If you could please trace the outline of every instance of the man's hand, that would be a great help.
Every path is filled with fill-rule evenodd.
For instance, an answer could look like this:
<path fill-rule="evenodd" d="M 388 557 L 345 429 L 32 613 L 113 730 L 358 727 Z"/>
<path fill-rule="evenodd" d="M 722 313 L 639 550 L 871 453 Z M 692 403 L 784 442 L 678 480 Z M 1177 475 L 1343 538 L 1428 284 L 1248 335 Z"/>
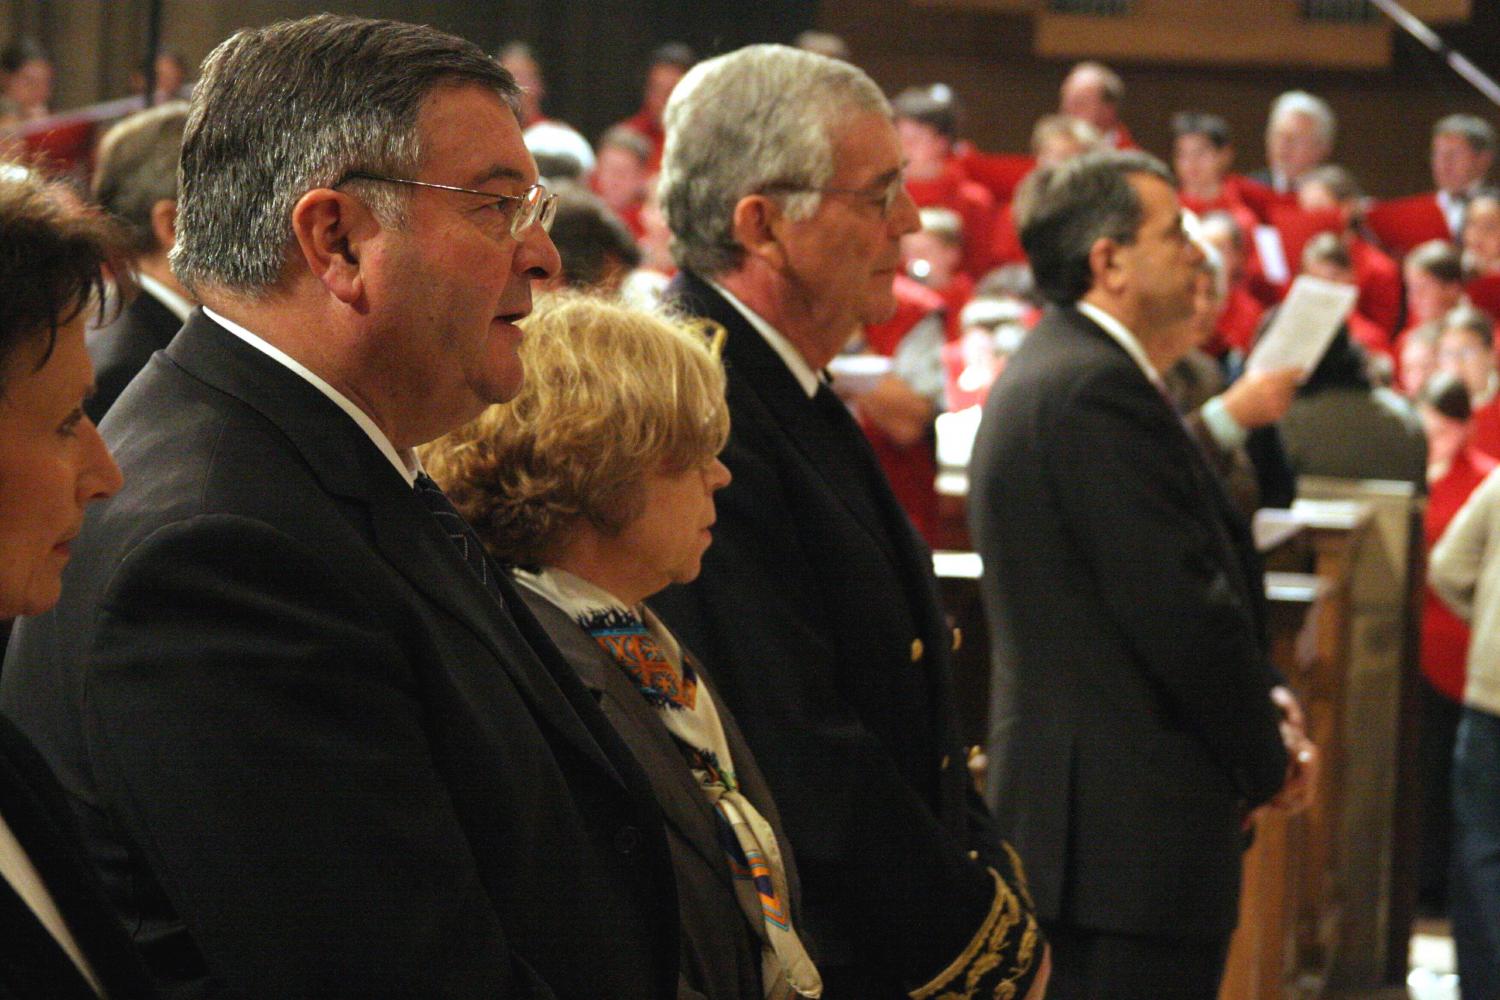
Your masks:
<path fill-rule="evenodd" d="M 860 416 L 881 430 L 896 444 L 903 447 L 909 446 L 922 439 L 932 425 L 936 415 L 930 402 L 911 388 L 905 381 L 894 375 L 885 375 L 867 393 L 855 397 L 853 402 Z"/>
<path fill-rule="evenodd" d="M 1277 686 L 1271 690 L 1271 698 L 1283 714 L 1280 726 L 1281 737 L 1288 754 L 1287 772 L 1283 787 L 1268 805 L 1272 808 L 1291 814 L 1303 811 L 1311 804 L 1316 793 L 1320 764 L 1317 747 L 1308 739 L 1305 729 L 1305 718 L 1299 703 L 1290 690 L 1283 686 Z"/>
<path fill-rule="evenodd" d="M 1290 406 L 1303 372 L 1299 367 L 1248 372 L 1222 393 L 1225 410 L 1241 428 L 1250 430 L 1277 422 L 1284 416 Z"/>

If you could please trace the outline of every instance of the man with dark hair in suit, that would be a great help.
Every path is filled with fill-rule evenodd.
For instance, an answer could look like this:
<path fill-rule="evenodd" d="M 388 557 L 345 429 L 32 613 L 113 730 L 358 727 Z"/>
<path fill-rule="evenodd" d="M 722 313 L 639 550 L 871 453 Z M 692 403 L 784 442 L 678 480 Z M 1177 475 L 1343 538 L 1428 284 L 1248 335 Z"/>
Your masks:
<path fill-rule="evenodd" d="M 1037 171 L 1021 195 L 1021 237 L 1049 310 L 990 390 L 971 462 L 970 518 L 976 547 L 984 559 L 983 593 L 994 645 L 989 790 L 998 818 L 1026 862 L 1056 963 L 1050 996 L 1066 998 L 1214 998 L 1237 911 L 1244 826 L 1250 810 L 1277 796 L 1301 792 L 1301 778 L 1290 781 L 1283 737 L 1307 755 L 1296 705 L 1267 664 L 1259 564 L 1247 529 L 1171 407 L 1149 358 L 1190 313 L 1202 253 L 1186 234 L 1171 175 L 1158 161 L 1141 153 L 1101 153 Z M 1288 717 L 1279 733 L 1278 702 Z"/>
<path fill-rule="evenodd" d="M 71 798 L 93 860 L 158 980 L 175 994 L 269 997 L 676 997 L 678 918 L 662 822 L 646 779 L 583 686 L 417 461 L 413 449 L 514 395 L 523 375 L 516 351 L 533 284 L 559 269 L 547 229 L 554 206 L 520 137 L 513 79 L 473 44 L 426 27 L 325 15 L 235 33 L 207 58 L 185 129 L 173 270 L 204 305 L 119 398 L 104 429 L 128 481 L 73 541 L 68 596 L 53 613 L 22 622 L 8 653 L 0 704 L 41 748 Z"/>
<path fill-rule="evenodd" d="M 903 185 L 901 148 L 887 102 L 868 76 L 848 64 L 783 46 L 761 44 L 700 64 L 683 79 L 667 108 L 668 137 L 660 190 L 682 272 L 668 295 L 679 307 L 725 328 L 731 436 L 721 457 L 734 479 L 719 495 L 715 539 L 696 581 L 652 599 L 669 625 L 709 664 L 773 790 L 802 873 L 806 932 L 817 942 L 826 1000 L 925 998 L 960 990 L 975 998 L 1038 996 L 1045 985 L 1044 954 L 1018 865 L 971 787 L 959 741 L 950 672 L 950 634 L 938 605 L 929 554 L 898 505 L 855 421 L 820 373 L 860 325 L 891 317 L 900 237 L 918 228 L 918 211 Z"/>
<path fill-rule="evenodd" d="M 189 107 L 184 101 L 174 101 L 134 114 L 112 127 L 101 141 L 93 184 L 94 199 L 104 210 L 124 224 L 139 294 L 106 326 L 89 334 L 88 347 L 95 368 L 96 392 L 85 406 L 90 418 L 97 424 L 154 352 L 164 349 L 189 316 L 194 304 L 191 294 L 173 275 L 167 258 L 174 245 L 178 193 L 177 166 Z"/>

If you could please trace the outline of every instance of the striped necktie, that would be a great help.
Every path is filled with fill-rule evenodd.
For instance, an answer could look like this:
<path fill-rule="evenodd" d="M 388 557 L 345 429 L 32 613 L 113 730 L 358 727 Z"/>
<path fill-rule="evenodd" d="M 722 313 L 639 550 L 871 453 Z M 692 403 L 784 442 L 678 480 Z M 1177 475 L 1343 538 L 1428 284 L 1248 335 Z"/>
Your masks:
<path fill-rule="evenodd" d="M 503 601 L 503 597 L 481 542 L 471 526 L 458 512 L 434 480 L 424 472 L 417 475 L 414 486 L 414 492 L 433 515 L 452 543 L 459 551 L 468 566 L 488 589 Z"/>

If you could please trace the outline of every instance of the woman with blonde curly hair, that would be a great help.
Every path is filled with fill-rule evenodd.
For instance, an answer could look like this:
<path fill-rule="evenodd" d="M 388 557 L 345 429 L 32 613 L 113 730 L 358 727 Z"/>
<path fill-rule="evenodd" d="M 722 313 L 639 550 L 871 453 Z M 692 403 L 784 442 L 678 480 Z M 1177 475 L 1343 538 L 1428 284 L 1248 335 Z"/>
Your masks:
<path fill-rule="evenodd" d="M 666 318 L 594 297 L 564 293 L 543 301 L 525 323 L 520 352 L 526 375 L 520 394 L 425 449 L 423 463 L 498 560 L 513 569 L 530 609 L 601 703 L 606 715 L 644 766 L 666 818 L 678 888 L 685 995 L 740 1000 L 820 995 L 822 982 L 794 927 L 799 887 L 774 804 L 739 729 L 698 663 L 643 603 L 659 589 L 696 578 L 715 516 L 713 496 L 731 477 L 717 457 L 729 430 L 723 368 L 700 332 Z"/>

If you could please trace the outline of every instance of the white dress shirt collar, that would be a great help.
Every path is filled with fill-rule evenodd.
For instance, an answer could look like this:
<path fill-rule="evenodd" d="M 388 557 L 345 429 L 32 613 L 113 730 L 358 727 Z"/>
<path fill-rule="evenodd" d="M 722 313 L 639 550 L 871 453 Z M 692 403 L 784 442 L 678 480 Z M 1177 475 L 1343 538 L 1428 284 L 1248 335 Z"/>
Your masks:
<path fill-rule="evenodd" d="M 186 322 L 194 306 L 192 302 L 157 279 L 143 272 L 136 272 L 135 278 L 142 292 L 149 294 L 166 308 L 182 322 Z"/>
<path fill-rule="evenodd" d="M 1456 239 L 1460 236 L 1468 202 L 1483 185 L 1482 180 L 1475 182 L 1459 194 L 1440 189 L 1436 193 L 1436 200 L 1448 225 L 1451 238 Z"/>
<path fill-rule="evenodd" d="M 1106 311 L 1093 304 L 1081 300 L 1076 304 L 1078 310 L 1096 323 L 1125 350 L 1149 381 L 1160 389 L 1164 384 L 1161 376 L 1152 365 L 1139 341 L 1118 319 Z"/>
<path fill-rule="evenodd" d="M 706 279 L 709 284 L 744 317 L 783 361 L 809 398 L 815 394 L 820 380 L 818 374 L 813 370 L 794 345 L 765 320 L 742 302 L 732 293 L 716 282 Z"/>
<path fill-rule="evenodd" d="M 364 432 L 410 486 L 414 486 L 417 474 L 423 470 L 413 450 L 398 451 L 383 432 L 366 413 L 346 397 L 313 372 L 284 352 L 242 326 L 224 317 L 205 306 L 203 310 L 208 317 L 245 342 L 268 356 L 310 384 L 345 412 Z"/>

